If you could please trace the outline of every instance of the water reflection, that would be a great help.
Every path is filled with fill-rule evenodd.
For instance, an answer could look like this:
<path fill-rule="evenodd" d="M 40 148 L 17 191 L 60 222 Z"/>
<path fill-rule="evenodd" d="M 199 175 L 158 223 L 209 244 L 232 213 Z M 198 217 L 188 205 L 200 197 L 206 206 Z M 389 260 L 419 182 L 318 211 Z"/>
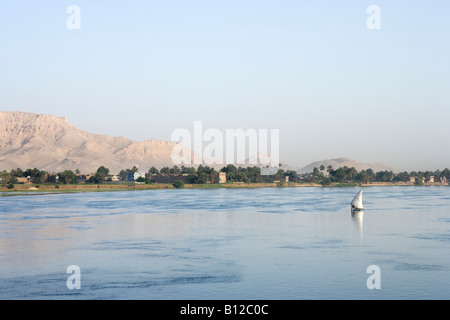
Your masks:
<path fill-rule="evenodd" d="M 364 210 L 354 211 L 353 209 L 351 212 L 352 219 L 357 226 L 360 234 L 362 240 L 363 232 L 363 222 Z"/>

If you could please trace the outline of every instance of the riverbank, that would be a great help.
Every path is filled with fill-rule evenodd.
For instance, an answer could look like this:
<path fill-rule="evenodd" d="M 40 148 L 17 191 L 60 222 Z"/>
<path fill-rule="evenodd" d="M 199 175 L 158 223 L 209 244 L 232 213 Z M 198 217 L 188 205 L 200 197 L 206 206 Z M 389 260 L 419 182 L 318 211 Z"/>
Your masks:
<path fill-rule="evenodd" d="M 93 192 L 116 191 L 146 190 L 171 189 L 175 189 L 172 184 L 165 183 L 149 184 L 124 184 L 78 184 L 74 185 L 54 184 L 35 185 L 29 184 L 16 184 L 11 190 L 6 187 L 0 187 L 0 192 L 12 193 L 19 192 L 49 192 L 54 193 L 77 192 Z M 204 189 L 227 188 L 265 188 L 288 187 L 325 187 L 317 183 L 303 183 L 287 182 L 285 183 L 236 183 L 214 184 L 185 184 L 183 189 Z M 327 187 L 349 187 L 396 186 L 416 186 L 412 183 L 396 182 L 374 182 L 366 184 L 346 183 L 333 183 Z M 424 186 L 448 186 L 448 183 L 436 183 L 426 183 Z"/>
<path fill-rule="evenodd" d="M 65 185 L 61 184 L 56 185 L 52 184 L 44 185 L 14 185 L 14 188 L 10 189 L 6 187 L 0 187 L 0 192 L 6 192 L 10 193 L 19 192 L 76 192 L 90 192 L 113 191 L 147 190 L 168 189 L 175 189 L 174 185 L 167 183 L 157 183 L 153 184 L 77 184 L 73 185 L 69 184 Z M 224 184 L 185 184 L 183 189 L 205 189 L 228 188 L 268 188 L 279 187 L 280 185 L 276 183 L 226 183 Z M 282 187 L 303 187 L 312 186 L 321 187 L 321 184 L 307 183 L 295 183 L 291 182 L 289 183 L 284 183 Z"/>

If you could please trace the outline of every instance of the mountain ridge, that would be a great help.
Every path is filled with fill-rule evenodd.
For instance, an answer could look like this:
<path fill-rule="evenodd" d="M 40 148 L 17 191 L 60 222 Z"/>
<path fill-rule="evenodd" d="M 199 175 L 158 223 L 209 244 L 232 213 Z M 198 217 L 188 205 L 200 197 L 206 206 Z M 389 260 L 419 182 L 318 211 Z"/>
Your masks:
<path fill-rule="evenodd" d="M 145 170 L 149 165 L 158 167 L 171 165 L 171 150 L 177 143 L 158 140 L 150 140 L 138 142 L 122 137 L 115 137 L 91 133 L 77 128 L 69 123 L 66 118 L 43 114 L 36 114 L 17 111 L 11 112 L 1 111 L 0 116 L 0 168 L 37 168 L 51 172 L 66 170 L 79 170 L 86 173 L 95 172 L 97 168 L 103 165 L 110 168 L 111 172 L 118 172 L 122 169 L 129 168 L 136 165 Z"/>
<path fill-rule="evenodd" d="M 109 168 L 112 173 L 117 173 L 123 169 L 138 166 L 140 170 L 146 171 L 153 166 L 159 169 L 163 167 L 171 167 L 175 165 L 172 161 L 172 150 L 178 143 L 152 139 L 139 142 L 123 137 L 92 133 L 78 128 L 69 123 L 65 117 L 57 117 L 52 115 L 28 113 L 19 111 L 0 111 L 0 170 L 21 168 L 23 169 L 36 168 L 50 172 L 79 169 L 82 173 L 94 173 L 100 165 Z M 334 169 L 344 166 L 354 167 L 359 171 L 371 167 L 374 171 L 391 170 L 393 169 L 383 164 L 364 164 L 348 158 L 338 158 L 327 160 L 317 161 L 301 168 L 297 168 L 284 163 L 281 168 L 285 170 L 295 170 L 299 173 L 312 172 L 314 167 L 319 168 L 322 163 L 325 167 L 332 165 Z M 247 159 L 243 167 L 252 166 L 257 157 L 267 160 L 268 154 L 258 154 Z M 211 166 L 218 170 L 228 164 L 212 164 Z M 195 156 L 194 152 L 182 146 L 184 152 L 190 152 L 193 160 Z"/>
<path fill-rule="evenodd" d="M 311 163 L 299 169 L 298 173 L 305 173 L 312 172 L 314 167 L 318 168 L 323 164 L 325 168 L 325 171 L 330 164 L 335 170 L 341 167 L 347 166 L 348 168 L 354 167 L 358 171 L 366 170 L 370 168 L 375 172 L 382 171 L 396 171 L 391 167 L 382 163 L 365 163 L 359 162 L 349 158 L 343 157 L 341 158 L 337 158 L 325 160 L 317 161 Z"/>

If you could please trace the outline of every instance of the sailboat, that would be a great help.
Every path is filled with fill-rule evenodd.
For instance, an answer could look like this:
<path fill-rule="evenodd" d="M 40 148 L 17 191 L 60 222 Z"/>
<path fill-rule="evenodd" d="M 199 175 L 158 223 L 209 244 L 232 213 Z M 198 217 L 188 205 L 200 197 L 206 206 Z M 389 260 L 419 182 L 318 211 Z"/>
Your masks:
<path fill-rule="evenodd" d="M 356 195 L 351 202 L 351 205 L 352 211 L 359 211 L 363 209 L 364 209 L 362 201 L 362 196 L 363 190 L 361 189 Z"/>

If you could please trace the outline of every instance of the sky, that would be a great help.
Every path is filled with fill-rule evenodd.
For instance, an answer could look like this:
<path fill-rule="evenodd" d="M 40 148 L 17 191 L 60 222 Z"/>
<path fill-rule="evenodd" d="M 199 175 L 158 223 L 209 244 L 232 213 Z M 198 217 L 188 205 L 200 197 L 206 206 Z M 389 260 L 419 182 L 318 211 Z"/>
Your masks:
<path fill-rule="evenodd" d="M 194 121 L 202 121 L 204 129 L 280 129 L 280 161 L 299 168 L 317 160 L 347 157 L 362 162 L 381 162 L 399 170 L 434 170 L 450 167 L 450 57 L 450 1 L 354 1 L 222 0 L 108 1 L 100 0 L 0 1 L 0 110 L 51 114 L 65 118 L 78 128 L 95 133 L 126 137 L 138 141 L 153 139 L 170 140 L 173 131 L 182 128 L 193 131 Z M 79 8 L 79 28 L 68 28 L 76 23 L 72 11 L 66 11 L 72 4 Z M 370 29 L 367 24 L 375 19 L 380 22 L 380 29 Z M 379 16 L 366 10 L 372 5 L 379 7 Z"/>

